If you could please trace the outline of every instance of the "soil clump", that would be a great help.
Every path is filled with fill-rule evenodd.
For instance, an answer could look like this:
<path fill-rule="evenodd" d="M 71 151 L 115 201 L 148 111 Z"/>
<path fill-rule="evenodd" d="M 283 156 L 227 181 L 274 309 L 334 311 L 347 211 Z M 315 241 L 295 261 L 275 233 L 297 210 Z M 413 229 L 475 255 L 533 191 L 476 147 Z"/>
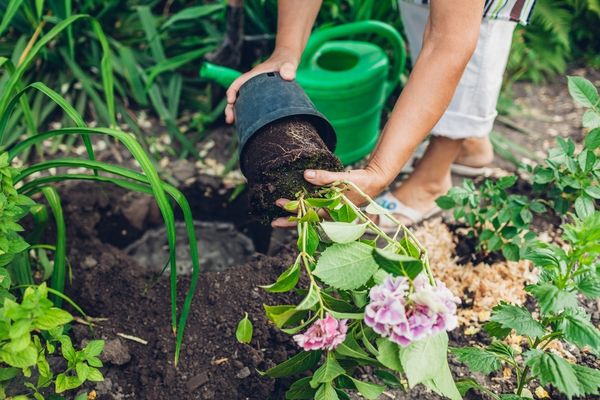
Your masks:
<path fill-rule="evenodd" d="M 315 191 L 316 187 L 304 180 L 303 174 L 305 169 L 320 169 L 334 171 L 341 171 L 343 167 L 340 161 L 327 147 L 319 135 L 315 127 L 308 121 L 294 116 L 276 121 L 263 128 L 250 139 L 242 152 L 241 163 L 242 170 L 247 178 L 250 191 L 251 212 L 256 215 L 261 215 L 262 219 L 267 222 L 276 217 L 287 215 L 284 211 L 275 205 L 275 201 L 280 198 L 293 199 L 298 191 L 305 189 L 310 193 Z"/>

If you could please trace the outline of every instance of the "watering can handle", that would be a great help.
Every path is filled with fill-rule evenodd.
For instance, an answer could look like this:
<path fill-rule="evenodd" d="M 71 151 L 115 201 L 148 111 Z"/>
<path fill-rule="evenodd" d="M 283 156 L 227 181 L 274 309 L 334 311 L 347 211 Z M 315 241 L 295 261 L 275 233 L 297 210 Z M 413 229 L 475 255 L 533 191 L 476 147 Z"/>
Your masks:
<path fill-rule="evenodd" d="M 370 20 L 365 20 L 346 24 L 334 27 L 318 30 L 312 34 L 306 46 L 303 57 L 304 61 L 310 60 L 315 52 L 325 43 L 331 40 L 358 34 L 375 34 L 383 37 L 392 45 L 394 57 L 393 63 L 388 78 L 386 85 L 386 98 L 396 86 L 400 79 L 400 75 L 404 69 L 406 60 L 406 52 L 404 42 L 401 36 L 396 29 L 389 25 L 380 21 Z"/>

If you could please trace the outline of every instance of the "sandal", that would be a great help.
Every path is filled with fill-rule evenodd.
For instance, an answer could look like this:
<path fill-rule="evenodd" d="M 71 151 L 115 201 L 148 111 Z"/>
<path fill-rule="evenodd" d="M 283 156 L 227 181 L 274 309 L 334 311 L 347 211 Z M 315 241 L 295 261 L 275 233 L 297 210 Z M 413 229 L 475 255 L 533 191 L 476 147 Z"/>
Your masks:
<path fill-rule="evenodd" d="M 407 226 L 415 225 L 433 217 L 442 212 L 442 210 L 439 206 L 435 205 L 429 210 L 423 213 L 404 204 L 389 191 L 386 191 L 384 194 L 375 199 L 375 202 L 386 211 L 392 214 L 401 215 L 409 219 L 410 221 Z M 391 234 L 395 233 L 398 228 L 397 224 L 384 214 L 378 213 L 379 219 L 378 226 L 386 233 Z"/>

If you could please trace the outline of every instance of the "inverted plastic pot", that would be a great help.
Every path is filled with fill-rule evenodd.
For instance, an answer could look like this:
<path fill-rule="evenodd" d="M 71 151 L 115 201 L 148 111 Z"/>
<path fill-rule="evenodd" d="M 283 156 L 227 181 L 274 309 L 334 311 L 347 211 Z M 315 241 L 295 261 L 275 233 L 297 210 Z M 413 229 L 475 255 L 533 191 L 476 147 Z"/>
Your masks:
<path fill-rule="evenodd" d="M 243 154 L 246 143 L 262 128 L 275 121 L 289 117 L 295 117 L 304 118 L 313 125 L 329 150 L 333 152 L 336 146 L 336 135 L 333 127 L 323 114 L 319 113 L 302 88 L 294 81 L 285 81 L 277 72 L 270 72 L 255 76 L 243 84 L 240 89 L 234 107 L 236 125 L 240 146 L 240 155 Z"/>

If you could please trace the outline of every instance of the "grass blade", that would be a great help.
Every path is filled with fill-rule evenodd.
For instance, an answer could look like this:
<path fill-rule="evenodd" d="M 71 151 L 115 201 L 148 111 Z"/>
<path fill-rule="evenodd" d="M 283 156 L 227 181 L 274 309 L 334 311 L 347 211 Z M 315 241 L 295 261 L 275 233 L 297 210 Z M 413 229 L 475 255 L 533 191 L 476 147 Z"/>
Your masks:
<path fill-rule="evenodd" d="M 0 23 L 0 37 L 9 25 L 12 19 L 22 4 L 23 0 L 10 0 L 8 4 L 7 8 L 4 13 L 4 15 Z"/>
<path fill-rule="evenodd" d="M 219 4 L 210 4 L 191 7 L 186 8 L 181 11 L 174 14 L 161 26 L 161 30 L 164 30 L 168 28 L 172 25 L 179 21 L 190 20 L 197 20 L 201 18 L 209 15 L 218 11 L 224 10 L 224 3 L 222 2 Z"/>
<path fill-rule="evenodd" d="M 56 189 L 50 186 L 45 186 L 41 190 L 49 205 L 55 221 L 56 229 L 56 249 L 55 253 L 53 271 L 51 279 L 50 287 L 61 293 L 64 293 L 66 265 L 66 230 L 63 212 L 60 198 Z M 51 295 L 51 299 L 58 308 L 62 303 L 62 299 Z"/>

